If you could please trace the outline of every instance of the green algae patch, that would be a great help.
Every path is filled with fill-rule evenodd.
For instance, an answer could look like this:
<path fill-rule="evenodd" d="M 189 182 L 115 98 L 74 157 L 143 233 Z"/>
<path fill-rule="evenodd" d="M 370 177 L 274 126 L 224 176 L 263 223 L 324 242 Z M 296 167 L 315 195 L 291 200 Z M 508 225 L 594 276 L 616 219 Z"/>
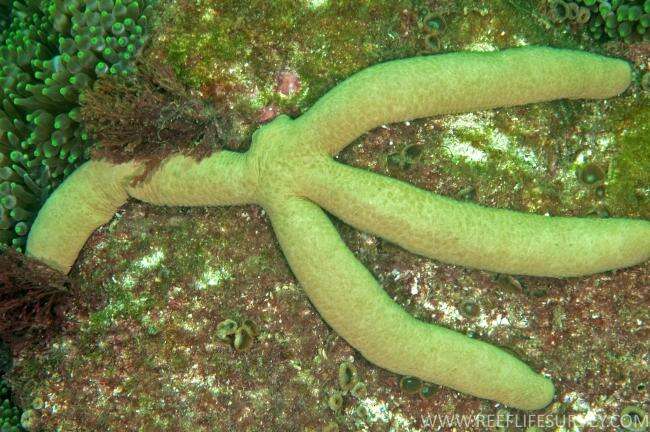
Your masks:
<path fill-rule="evenodd" d="M 171 20 L 166 25 L 172 24 L 165 38 L 171 60 L 184 74 L 184 79 L 198 87 L 219 76 L 236 78 L 239 72 L 241 78 L 250 78 L 252 74 L 262 78 L 273 72 L 278 63 L 299 62 L 300 66 L 313 75 L 326 73 L 343 78 L 372 61 L 371 55 L 381 47 L 406 52 L 408 48 L 400 45 L 400 37 L 397 33 L 404 13 L 412 9 L 410 1 L 350 2 L 335 2 L 315 8 L 309 8 L 302 2 L 283 0 L 272 3 L 204 0 L 197 2 L 178 2 L 169 9 L 164 19 Z M 240 64 L 246 68 L 238 71 L 228 71 L 225 67 Z M 320 51 L 323 55 L 313 58 L 306 55 Z M 194 57 L 201 51 L 201 57 Z M 332 64 L 337 65 L 333 71 Z"/>
<path fill-rule="evenodd" d="M 618 139 L 618 151 L 613 159 L 607 189 L 607 196 L 613 210 L 618 214 L 628 214 L 650 219 L 650 109 L 646 106 L 628 115 L 621 120 L 620 135 Z M 647 95 L 644 100 L 647 106 Z"/>

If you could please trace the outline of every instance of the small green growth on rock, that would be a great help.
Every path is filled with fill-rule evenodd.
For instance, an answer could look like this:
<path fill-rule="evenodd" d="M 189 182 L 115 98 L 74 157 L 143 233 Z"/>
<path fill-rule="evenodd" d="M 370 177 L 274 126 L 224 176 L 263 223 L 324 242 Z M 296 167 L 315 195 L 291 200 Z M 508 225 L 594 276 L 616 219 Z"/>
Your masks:
<path fill-rule="evenodd" d="M 407 394 L 415 394 L 419 392 L 422 387 L 422 381 L 418 378 L 410 376 L 402 377 L 399 384 L 402 391 Z"/>
<path fill-rule="evenodd" d="M 498 431 L 509 431 L 509 426 L 511 422 L 512 414 L 506 409 L 502 408 L 497 410 L 496 417 L 496 427 Z"/>
<path fill-rule="evenodd" d="M 591 13 L 589 9 L 585 7 L 580 7 L 577 13 L 575 20 L 577 23 L 582 25 L 586 24 L 589 20 L 591 16 Z"/>
<path fill-rule="evenodd" d="M 625 430 L 632 432 L 645 432 L 648 428 L 649 418 L 646 412 L 641 407 L 637 406 L 626 406 L 621 412 L 620 420 L 621 424 Z"/>
<path fill-rule="evenodd" d="M 351 363 L 346 361 L 340 364 L 338 372 L 338 382 L 341 389 L 344 393 L 351 390 L 355 385 L 358 381 L 357 371 L 355 366 Z"/>
<path fill-rule="evenodd" d="M 425 38 L 425 42 L 426 46 L 429 50 L 434 52 L 440 50 L 440 41 L 438 36 L 434 34 L 428 34 Z"/>
<path fill-rule="evenodd" d="M 423 150 L 423 145 L 412 144 L 407 146 L 404 149 L 404 155 L 412 161 L 414 161 L 419 158 L 420 158 L 421 155 Z"/>
<path fill-rule="evenodd" d="M 233 347 L 238 350 L 245 350 L 249 348 L 253 344 L 254 336 L 247 327 L 238 327 L 235 332 L 233 343 Z"/>
<path fill-rule="evenodd" d="M 461 314 L 467 318 L 475 318 L 479 315 L 481 310 L 478 304 L 472 300 L 464 300 L 460 306 L 460 310 Z"/>
<path fill-rule="evenodd" d="M 258 336 L 259 335 L 259 331 L 256 325 L 253 321 L 249 319 L 245 319 L 242 324 L 241 327 L 254 337 Z"/>
<path fill-rule="evenodd" d="M 437 392 L 438 388 L 438 387 L 432 384 L 424 384 L 420 390 L 420 396 L 425 399 L 429 399 Z"/>
<path fill-rule="evenodd" d="M 592 210 L 586 215 L 590 217 L 605 218 L 609 218 L 610 214 L 609 210 L 605 207 L 601 205 L 599 205 Z"/>
<path fill-rule="evenodd" d="M 585 184 L 589 185 L 593 185 L 599 183 L 603 181 L 605 177 L 605 172 L 601 167 L 596 164 L 592 163 L 588 163 L 576 169 L 576 174 L 578 179 Z"/>
<path fill-rule="evenodd" d="M 37 397 L 32 400 L 32 402 L 31 407 L 36 410 L 39 410 L 43 408 L 44 406 L 44 402 L 41 397 Z"/>
<path fill-rule="evenodd" d="M 402 161 L 401 154 L 399 153 L 392 153 L 386 157 L 386 162 L 389 167 L 394 168 L 401 168 L 402 166 Z"/>
<path fill-rule="evenodd" d="M 569 9 L 567 3 L 561 0 L 550 1 L 550 18 L 554 21 L 558 23 L 564 22 L 569 16 Z"/>
<path fill-rule="evenodd" d="M 560 304 L 553 309 L 552 322 L 552 327 L 554 331 L 562 331 L 564 328 L 564 323 L 566 319 L 566 311 Z"/>
<path fill-rule="evenodd" d="M 343 406 L 344 401 L 343 399 L 343 395 L 338 391 L 333 391 L 328 398 L 328 405 L 331 410 L 335 412 L 338 412 Z"/>
<path fill-rule="evenodd" d="M 404 146 L 400 151 L 388 155 L 387 160 L 388 165 L 394 167 L 392 168 L 408 169 L 419 162 L 422 154 L 423 146 L 415 144 Z M 433 38 L 436 44 L 438 43 L 436 38 L 434 36 Z"/>
<path fill-rule="evenodd" d="M 466 186 L 460 190 L 456 193 L 456 197 L 458 200 L 467 201 L 472 201 L 476 200 L 476 188 L 473 186 Z"/>
<path fill-rule="evenodd" d="M 570 3 L 566 3 L 567 7 L 568 15 L 567 13 L 567 18 L 574 21 L 577 20 L 580 8 L 578 4 L 574 2 L 568 2 Z"/>
<path fill-rule="evenodd" d="M 227 319 L 220 322 L 217 326 L 216 333 L 218 338 L 222 340 L 229 340 L 230 337 L 234 335 L 237 329 L 238 323 L 231 319 Z"/>
<path fill-rule="evenodd" d="M 429 34 L 433 35 L 437 35 L 443 32 L 445 28 L 445 23 L 441 16 L 437 14 L 433 13 L 429 13 L 423 20 L 423 25 L 425 29 Z"/>
<path fill-rule="evenodd" d="M 38 419 L 38 414 L 35 410 L 31 409 L 26 409 L 22 414 L 20 418 L 20 423 L 21 427 L 28 431 L 35 431 L 37 427 Z"/>

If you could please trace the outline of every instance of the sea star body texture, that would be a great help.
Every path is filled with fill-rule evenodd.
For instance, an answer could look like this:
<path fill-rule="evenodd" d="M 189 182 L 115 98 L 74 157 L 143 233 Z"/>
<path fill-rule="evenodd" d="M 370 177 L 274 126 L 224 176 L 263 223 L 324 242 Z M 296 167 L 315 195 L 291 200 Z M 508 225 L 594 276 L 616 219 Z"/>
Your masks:
<path fill-rule="evenodd" d="M 608 98 L 623 92 L 630 83 L 631 71 L 627 62 L 576 51 L 531 47 L 488 53 L 455 53 L 393 61 L 368 68 L 335 87 L 297 120 L 283 115 L 256 131 L 247 154 L 222 151 L 200 161 L 181 155 L 171 156 L 143 182 L 133 186 L 131 180 L 144 171 L 143 163 L 133 162 L 117 165 L 104 161 L 91 161 L 80 167 L 55 192 L 41 210 L 28 238 L 27 253 L 67 274 L 91 232 L 111 218 L 118 207 L 130 197 L 158 205 L 209 206 L 257 203 L 266 209 L 290 267 L 325 321 L 371 362 L 394 372 L 413 376 L 521 409 L 540 409 L 549 403 L 555 394 L 552 382 L 503 350 L 445 328 L 416 320 L 396 304 L 345 245 L 320 206 L 357 228 L 381 236 L 412 252 L 451 263 L 506 273 L 559 277 L 583 275 L 637 264 L 650 258 L 650 222 L 626 219 L 586 219 L 539 216 L 460 203 L 414 187 L 403 182 L 339 164 L 330 158 L 358 136 L 382 124 L 429 116 L 568 98 Z"/>

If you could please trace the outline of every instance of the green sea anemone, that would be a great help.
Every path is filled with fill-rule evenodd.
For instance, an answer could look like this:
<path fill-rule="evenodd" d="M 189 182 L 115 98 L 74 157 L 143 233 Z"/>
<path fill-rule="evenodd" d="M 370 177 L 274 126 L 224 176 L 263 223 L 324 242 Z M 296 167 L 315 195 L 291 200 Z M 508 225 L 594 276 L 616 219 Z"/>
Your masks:
<path fill-rule="evenodd" d="M 128 74 L 133 68 L 133 58 L 141 49 L 145 40 L 145 30 L 152 8 L 148 0 L 139 3 L 133 0 L 108 0 L 85 2 L 66 0 L 19 0 L 14 2 L 9 13 L 9 4 L 0 1 L 0 23 L 7 22 L 0 38 L 0 210 L 0 244 L 11 245 L 23 251 L 28 232 L 38 210 L 53 189 L 83 161 L 90 142 L 89 137 L 81 126 L 78 104 L 80 95 L 103 73 Z"/>
<path fill-rule="evenodd" d="M 346 392 L 352 389 L 358 381 L 357 372 L 355 366 L 351 363 L 346 361 L 340 364 L 338 372 L 338 382 L 340 387 L 342 391 Z"/>
<path fill-rule="evenodd" d="M 425 399 L 430 399 L 437 391 L 438 387 L 434 385 L 430 384 L 425 384 L 421 387 L 420 392 L 420 396 Z"/>
<path fill-rule="evenodd" d="M 620 418 L 621 426 L 626 430 L 632 432 L 644 432 L 648 430 L 649 422 L 649 418 L 645 410 L 638 406 L 626 406 L 621 412 Z"/>
<path fill-rule="evenodd" d="M 410 376 L 402 377 L 399 383 L 400 388 L 404 393 L 409 394 L 413 394 L 418 393 L 421 389 L 423 384 L 421 380 L 415 377 Z"/>
<path fill-rule="evenodd" d="M 234 335 L 237 329 L 238 325 L 234 320 L 230 319 L 226 319 L 217 324 L 216 333 L 217 337 L 222 340 L 227 340 Z"/>
<path fill-rule="evenodd" d="M 467 318 L 474 318 L 479 315 L 481 310 L 479 305 L 475 301 L 471 300 L 464 300 L 460 306 L 460 310 L 461 314 Z"/>
<path fill-rule="evenodd" d="M 647 30 L 650 25 L 650 2 L 641 0 L 617 0 L 613 1 L 599 0 L 579 0 L 575 2 L 566 2 L 559 0 L 549 0 L 548 15 L 557 23 L 587 30 L 592 37 L 599 41 L 622 39 L 627 42 L 638 40 L 647 41 L 650 34 Z"/>
<path fill-rule="evenodd" d="M 21 410 L 15 405 L 13 403 L 10 398 L 10 390 L 7 384 L 2 380 L 0 380 L 0 430 L 4 432 L 22 432 L 23 430 L 21 426 Z"/>
<path fill-rule="evenodd" d="M 253 342 L 255 337 L 249 328 L 240 326 L 241 327 L 237 328 L 234 334 L 233 347 L 238 350 L 247 350 L 251 346 Z"/>
<path fill-rule="evenodd" d="M 11 2 L 8 0 L 0 0 L 0 33 L 4 32 L 4 30 L 9 22 L 11 6 Z M 0 43 L 2 40 L 2 36 L 0 36 Z"/>
<path fill-rule="evenodd" d="M 333 391 L 329 396 L 327 401 L 328 405 L 331 410 L 336 412 L 340 410 L 343 406 L 344 401 L 343 399 L 343 395 L 338 391 Z"/>

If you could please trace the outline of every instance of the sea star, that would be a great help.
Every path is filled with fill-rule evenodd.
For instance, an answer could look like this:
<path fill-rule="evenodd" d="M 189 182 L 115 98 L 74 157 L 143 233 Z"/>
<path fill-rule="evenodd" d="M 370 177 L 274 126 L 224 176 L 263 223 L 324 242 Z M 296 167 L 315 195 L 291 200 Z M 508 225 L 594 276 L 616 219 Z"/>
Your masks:
<path fill-rule="evenodd" d="M 325 321 L 368 360 L 393 372 L 413 376 L 521 409 L 539 409 L 550 403 L 554 394 L 553 383 L 513 356 L 489 344 L 413 318 L 394 302 L 349 250 L 320 206 L 358 229 L 378 235 L 415 253 L 450 263 L 504 273 L 559 277 L 583 275 L 636 264 L 650 258 L 650 222 L 640 220 L 545 217 L 456 202 L 391 178 L 342 165 L 330 158 L 355 138 L 378 125 L 440 114 L 507 106 L 564 98 L 607 98 L 623 92 L 631 82 L 630 66 L 624 61 L 576 51 L 531 47 L 488 53 L 454 53 L 392 61 L 365 69 L 334 88 L 298 119 L 281 116 L 254 132 L 250 150 L 244 154 L 222 150 L 199 162 L 182 154 L 171 156 L 143 182 L 135 186 L 130 181 L 145 168 L 136 161 L 117 165 L 104 161 L 89 161 L 78 169 L 50 197 L 38 215 L 28 239 L 27 253 L 67 274 L 87 239 L 96 228 L 107 222 L 129 197 L 159 205 L 199 206 L 257 204 L 266 209 L 290 267 Z"/>

